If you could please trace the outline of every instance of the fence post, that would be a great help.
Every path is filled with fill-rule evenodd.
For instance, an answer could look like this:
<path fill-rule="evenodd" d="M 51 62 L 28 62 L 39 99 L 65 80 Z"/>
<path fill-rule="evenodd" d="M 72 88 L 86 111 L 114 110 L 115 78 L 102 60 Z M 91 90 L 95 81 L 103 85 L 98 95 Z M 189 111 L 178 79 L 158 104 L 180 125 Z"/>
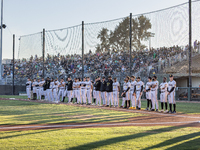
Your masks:
<path fill-rule="evenodd" d="M 191 47 L 192 33 L 192 27 L 191 22 L 192 24 L 191 19 L 192 19 L 191 12 L 191 0 L 189 0 L 189 89 L 190 93 L 189 91 L 190 94 L 188 98 L 190 98 L 187 100 L 191 101 L 191 89 L 192 85 L 191 74 L 191 70 L 192 68 L 191 67 L 191 62 L 192 64 L 191 60 L 192 62 L 191 57 Z"/>
<path fill-rule="evenodd" d="M 13 96 L 15 91 L 14 90 L 14 77 L 15 73 L 14 72 L 15 68 L 14 70 L 15 64 L 15 34 L 13 34 L 13 66 L 12 70 L 13 72 L 12 85 L 12 94 Z"/>
<path fill-rule="evenodd" d="M 83 62 L 84 58 L 84 21 L 82 21 L 82 81 L 84 77 L 84 66 Z"/>
<path fill-rule="evenodd" d="M 131 54 L 132 48 L 132 13 L 130 13 L 130 36 L 129 34 L 130 38 L 130 77 L 132 75 L 131 72 L 131 66 L 132 60 L 131 62 L 132 58 L 132 52 Z"/>
<path fill-rule="evenodd" d="M 43 29 L 43 48 L 42 52 L 43 58 L 43 79 L 45 77 L 44 72 L 45 72 L 44 68 L 45 58 L 45 29 Z"/>

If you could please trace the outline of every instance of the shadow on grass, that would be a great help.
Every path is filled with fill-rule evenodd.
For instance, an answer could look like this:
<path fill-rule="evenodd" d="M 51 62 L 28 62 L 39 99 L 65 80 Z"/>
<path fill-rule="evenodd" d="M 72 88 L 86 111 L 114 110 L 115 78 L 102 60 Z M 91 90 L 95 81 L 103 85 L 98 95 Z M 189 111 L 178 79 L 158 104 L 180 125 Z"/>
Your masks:
<path fill-rule="evenodd" d="M 143 150 L 147 150 L 156 148 L 160 148 L 166 146 L 176 143 L 186 140 L 188 140 L 195 137 L 200 136 L 200 132 L 195 132 L 197 133 L 193 133 L 181 136 L 167 140 L 159 144 L 155 145 L 154 146 L 143 149 Z M 168 148 L 171 149 L 180 149 L 180 146 L 176 145 L 178 146 L 171 147 L 173 148 Z M 198 144 L 200 147 L 200 143 L 199 141 L 196 143 L 194 144 L 191 140 L 191 144 L 193 145 Z M 184 143 L 183 144 L 179 144 L 181 145 L 185 144 Z M 186 145 L 189 146 L 186 144 L 184 145 Z M 187 143 L 186 141 L 185 143 Z"/>
<path fill-rule="evenodd" d="M 57 131 L 58 129 L 57 130 L 47 129 L 49 130 L 45 129 L 45 131 L 35 131 L 35 129 L 33 133 L 29 133 L 19 134 L 23 131 L 9 131 L 10 134 L 10 132 L 13 133 L 20 133 L 16 135 L 13 135 L 0 137 L 0 139 L 5 139 L 18 137 L 26 135 L 32 135 L 40 133 L 44 133 L 48 132 Z"/>
<path fill-rule="evenodd" d="M 171 131 L 182 128 L 184 128 L 184 126 L 179 126 L 177 127 L 170 127 L 152 130 L 151 130 L 150 134 L 149 132 L 146 132 L 134 134 L 118 137 L 112 138 L 105 140 L 94 142 L 82 145 L 76 146 L 77 147 L 68 148 L 68 150 L 78 150 L 82 149 L 89 150 L 96 148 L 100 148 L 98 147 L 114 144 L 120 142 L 122 142 L 135 139 L 138 138 L 147 136 L 151 135 L 155 135 L 161 133 L 163 133 Z"/>

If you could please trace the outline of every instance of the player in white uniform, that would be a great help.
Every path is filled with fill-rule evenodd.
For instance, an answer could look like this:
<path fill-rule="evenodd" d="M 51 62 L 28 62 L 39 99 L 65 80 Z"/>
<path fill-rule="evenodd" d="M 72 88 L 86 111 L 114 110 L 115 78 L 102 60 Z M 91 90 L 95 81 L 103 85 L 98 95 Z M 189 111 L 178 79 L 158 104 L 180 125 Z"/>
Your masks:
<path fill-rule="evenodd" d="M 74 101 L 73 100 L 73 82 L 70 76 L 67 78 L 68 83 L 67 81 L 67 89 L 68 103 L 72 102 L 71 103 Z"/>
<path fill-rule="evenodd" d="M 86 104 L 86 78 L 85 76 L 82 82 L 80 82 L 81 86 L 81 97 L 83 104 Z"/>
<path fill-rule="evenodd" d="M 147 106 L 148 107 L 144 110 L 150 110 L 149 107 L 150 103 L 152 108 L 151 97 L 151 90 L 152 78 L 150 77 L 148 77 L 148 83 L 147 81 L 146 86 L 144 92 L 146 92 Z"/>
<path fill-rule="evenodd" d="M 88 101 L 88 103 L 86 104 L 91 105 L 92 101 L 92 97 L 91 94 L 93 87 L 91 80 L 90 82 L 90 77 L 87 77 L 86 86 L 86 93 Z"/>
<path fill-rule="evenodd" d="M 129 81 L 129 77 L 127 76 L 124 81 L 123 87 L 123 91 L 121 95 L 123 98 L 123 99 L 122 103 L 121 108 L 127 108 L 130 107 L 130 87 L 131 85 Z M 128 105 L 129 102 L 129 107 Z M 125 103 L 125 107 L 124 106 Z"/>
<path fill-rule="evenodd" d="M 40 100 L 43 98 L 41 97 L 45 95 L 43 86 L 45 82 L 44 78 L 43 77 L 41 82 L 40 80 L 39 87 L 40 85 L 40 89 L 39 96 Z"/>
<path fill-rule="evenodd" d="M 53 93 L 54 81 L 54 80 L 55 79 L 51 78 L 50 87 L 49 95 L 51 95 L 49 97 L 51 98 L 47 100 L 54 102 L 52 101 L 54 101 Z"/>
<path fill-rule="evenodd" d="M 77 104 L 77 91 L 76 93 L 77 89 L 76 87 L 77 85 L 77 80 L 79 79 L 75 78 L 74 77 L 74 81 L 72 87 L 73 87 L 72 98 L 71 102 L 73 102 L 73 98 L 75 98 L 75 103 L 73 104 Z"/>
<path fill-rule="evenodd" d="M 176 81 L 173 80 L 173 75 L 170 75 L 169 77 L 170 81 L 168 83 L 168 100 L 170 109 L 169 112 L 170 113 L 176 113 L 176 108 L 175 95 Z M 172 111 L 172 103 L 174 108 L 173 112 Z"/>
<path fill-rule="evenodd" d="M 164 108 L 163 110 L 164 107 L 164 103 L 165 105 L 165 110 L 166 108 L 165 112 L 168 112 L 167 107 L 167 86 L 168 88 L 167 78 L 165 77 L 164 76 L 163 81 L 160 85 L 160 89 L 161 93 L 160 94 L 161 108 L 161 112 L 164 112 Z"/>
<path fill-rule="evenodd" d="M 137 104 L 136 105 L 136 109 L 140 110 L 141 108 L 141 95 L 142 97 L 144 83 L 142 82 L 140 77 L 137 77 L 136 91 L 136 100 Z"/>
<path fill-rule="evenodd" d="M 26 83 L 26 91 L 28 98 L 29 101 L 31 98 L 31 81 L 29 77 Z"/>
<path fill-rule="evenodd" d="M 77 101 L 78 104 L 82 104 L 81 93 L 81 88 L 80 83 L 81 85 L 81 80 L 79 77 L 77 80 L 76 87 L 77 91 L 76 89 Z"/>
<path fill-rule="evenodd" d="M 58 81 L 56 79 L 54 82 L 53 89 L 52 89 L 54 101 L 52 102 L 58 103 L 59 99 L 58 101 L 58 94 L 57 96 L 58 90 Z"/>
<path fill-rule="evenodd" d="M 131 76 L 131 81 L 130 94 L 131 101 L 132 107 L 128 108 L 131 109 L 136 109 L 136 96 L 135 92 L 136 88 L 135 90 L 137 82 L 135 80 L 135 76 Z"/>
<path fill-rule="evenodd" d="M 158 112 L 159 107 L 157 97 L 157 92 L 159 84 L 158 80 L 157 82 L 157 77 L 155 76 L 153 76 L 153 79 L 151 87 L 151 95 L 152 107 L 151 111 L 155 111 L 155 104 L 156 106 L 156 111 Z"/>
<path fill-rule="evenodd" d="M 63 77 L 60 82 L 61 83 L 58 83 L 59 90 L 58 95 L 58 101 L 60 101 L 60 96 L 62 99 L 61 100 L 63 103 L 64 99 L 63 101 L 65 94 L 64 96 L 65 88 L 65 83 Z"/>
<path fill-rule="evenodd" d="M 40 99 L 40 88 L 39 83 L 40 85 L 40 79 L 38 79 L 37 82 L 38 83 L 34 86 L 36 86 L 36 90 L 37 100 Z"/>
<path fill-rule="evenodd" d="M 113 87 L 113 96 L 114 102 L 114 106 L 117 107 L 119 106 L 119 98 L 120 86 L 119 82 L 118 82 L 116 77 L 114 78 Z"/>
<path fill-rule="evenodd" d="M 36 95 L 37 91 L 37 86 L 36 88 L 37 82 L 35 77 L 34 80 L 32 84 L 33 90 L 33 99 L 36 100 L 37 94 Z"/>
<path fill-rule="evenodd" d="M 66 79 L 67 81 L 65 83 L 65 87 L 63 100 L 60 102 L 64 102 L 66 96 L 69 96 L 67 95 L 68 93 L 68 78 Z"/>

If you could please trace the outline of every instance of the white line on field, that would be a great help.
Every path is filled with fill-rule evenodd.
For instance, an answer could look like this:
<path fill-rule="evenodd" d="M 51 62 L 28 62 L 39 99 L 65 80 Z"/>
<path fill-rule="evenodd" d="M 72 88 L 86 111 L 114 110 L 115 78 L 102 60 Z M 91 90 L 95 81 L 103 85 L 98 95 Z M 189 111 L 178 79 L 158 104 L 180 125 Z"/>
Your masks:
<path fill-rule="evenodd" d="M 188 121 L 184 122 L 163 122 L 147 123 L 123 123 L 107 124 L 91 124 L 77 125 L 79 124 L 75 125 L 51 125 L 35 126 L 19 126 L 15 127 L 17 126 L 13 127 L 0 127 L 0 129 L 5 129 L 3 130 L 10 129 L 24 129 L 39 128 L 56 128 L 71 127 L 95 127 L 110 126 L 119 126 L 134 125 L 157 125 L 172 124 L 180 124 L 195 123 L 200 123 L 200 121 Z"/>

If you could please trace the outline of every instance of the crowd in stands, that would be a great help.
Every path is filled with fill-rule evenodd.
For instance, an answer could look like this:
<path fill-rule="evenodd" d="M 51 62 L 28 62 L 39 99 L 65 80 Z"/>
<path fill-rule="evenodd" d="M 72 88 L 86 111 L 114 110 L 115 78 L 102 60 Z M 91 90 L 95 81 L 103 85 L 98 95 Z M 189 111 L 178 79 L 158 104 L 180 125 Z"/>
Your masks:
<path fill-rule="evenodd" d="M 106 76 L 110 75 L 112 76 L 129 75 L 130 69 L 130 53 L 125 51 L 119 51 L 111 50 L 113 51 L 98 53 L 94 53 L 90 52 L 84 55 L 84 74 L 88 75 L 93 76 L 101 74 L 102 76 Z M 178 54 L 185 52 L 187 45 L 185 48 L 177 46 L 173 46 L 168 48 L 167 47 L 163 47 L 155 49 L 154 48 L 150 49 L 146 49 L 142 51 L 133 51 L 132 54 L 132 60 L 131 58 L 132 67 L 131 69 L 132 73 L 136 73 L 142 70 L 146 77 L 148 67 L 151 66 L 150 69 L 151 72 L 157 73 L 158 71 L 155 64 L 156 64 L 160 61 L 165 60 Z M 59 55 L 54 56 L 47 54 L 44 65 L 45 76 L 54 77 L 65 77 L 70 74 L 73 77 L 80 77 L 82 70 L 82 59 L 81 55 L 63 55 L 57 54 Z M 22 79 L 26 80 L 27 77 L 38 78 L 43 76 L 43 58 L 36 55 L 31 57 L 28 59 L 21 59 L 15 61 L 15 80 L 19 80 Z M 12 75 L 12 63 L 9 65 L 4 65 L 3 79 L 7 76 Z"/>

